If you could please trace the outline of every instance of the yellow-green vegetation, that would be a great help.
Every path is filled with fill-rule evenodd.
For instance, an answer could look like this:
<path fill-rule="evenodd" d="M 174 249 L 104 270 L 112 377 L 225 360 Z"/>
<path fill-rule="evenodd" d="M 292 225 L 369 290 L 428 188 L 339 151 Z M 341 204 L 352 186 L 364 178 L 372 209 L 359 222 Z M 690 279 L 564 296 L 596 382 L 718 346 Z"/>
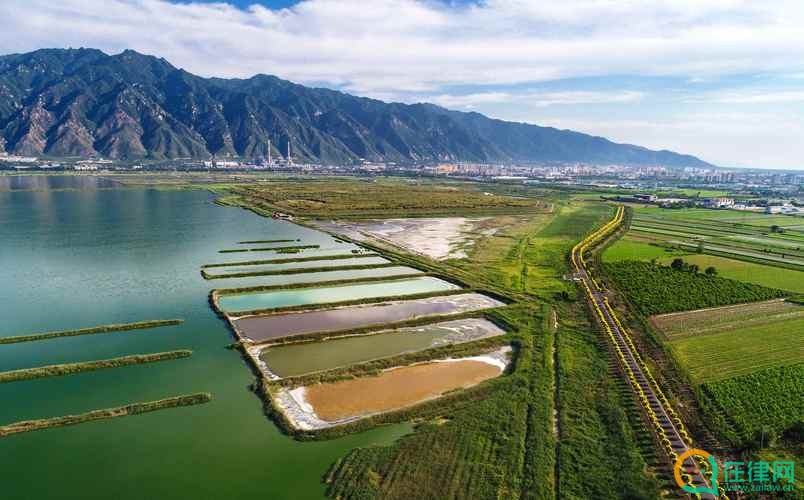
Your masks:
<path fill-rule="evenodd" d="M 483 184 L 427 181 L 413 181 L 409 179 L 384 178 L 359 179 L 355 178 L 319 178 L 315 179 L 288 179 L 232 187 L 231 192 L 241 196 L 245 205 L 265 213 L 276 211 L 312 217 L 347 217 L 351 216 L 372 217 L 418 215 L 477 213 L 511 213 L 526 210 L 542 210 L 546 208 L 542 200 L 532 197 L 519 197 L 495 194 L 483 190 Z"/>
<path fill-rule="evenodd" d="M 224 267 L 250 265 L 275 264 L 293 263 L 297 262 L 339 260 L 355 259 L 372 257 L 376 257 L 376 253 L 362 253 L 358 254 L 344 254 L 328 256 L 316 256 L 292 258 L 267 259 L 261 260 L 238 261 L 219 263 L 201 265 L 202 269 L 207 268 Z"/>
<path fill-rule="evenodd" d="M 315 244 L 313 245 L 300 245 L 290 246 L 268 247 L 241 249 L 227 249 L 219 250 L 219 253 L 230 253 L 253 252 L 259 252 L 274 251 L 278 253 L 296 253 L 301 250 L 308 249 L 315 249 L 320 248 L 321 245 Z"/>
<path fill-rule="evenodd" d="M 237 244 L 260 244 L 281 243 L 289 243 L 300 240 L 286 239 L 274 239 L 272 240 L 252 240 L 238 241 Z"/>
<path fill-rule="evenodd" d="M 507 288 L 545 298 L 551 297 L 555 294 L 572 290 L 572 285 L 563 279 L 565 274 L 570 271 L 568 261 L 569 249 L 589 231 L 607 221 L 613 210 L 610 206 L 598 203 L 573 202 L 559 206 L 555 214 L 549 216 L 542 214 L 524 219 L 501 232 L 480 241 L 468 260 L 457 265 L 467 270 L 493 277 Z"/>
<path fill-rule="evenodd" d="M 511 336 L 520 342 L 514 371 L 485 386 L 483 398 L 461 399 L 414 415 L 425 420 L 414 433 L 389 446 L 355 450 L 334 465 L 327 477 L 328 495 L 335 498 L 553 498 L 557 497 L 614 498 L 627 488 L 633 495 L 654 498 L 660 495 L 655 480 L 645 475 L 646 459 L 622 407 L 621 389 L 612 380 L 607 353 L 585 319 L 572 283 L 562 279 L 569 270 L 569 252 L 575 243 L 611 217 L 614 208 L 597 203 L 562 202 L 554 214 L 512 218 L 510 226 L 480 240 L 468 259 L 440 264 L 446 273 L 454 272 L 471 287 L 476 278 L 516 295 L 518 302 L 495 311 L 512 327 Z M 617 456 L 618 478 L 612 480 L 609 457 Z M 553 303 L 559 319 L 554 316 L 546 302 Z"/>
<path fill-rule="evenodd" d="M 675 210 L 652 207 L 636 207 L 628 236 L 643 242 L 689 254 L 704 254 L 795 270 L 804 271 L 804 233 L 800 224 L 803 219 L 786 216 L 777 216 L 728 210 L 686 209 Z M 637 253 L 633 260 L 647 259 Z"/>
<path fill-rule="evenodd" d="M 646 429 L 635 409 L 635 404 L 630 392 L 622 390 L 619 377 L 612 376 L 608 350 L 600 341 L 600 334 L 582 313 L 580 305 L 562 307 L 561 313 L 562 321 L 557 335 L 560 400 L 560 498 L 614 498 L 624 491 L 641 498 L 660 498 L 658 481 L 647 471 L 647 463 L 655 460 L 650 433 Z M 616 457 L 617 473 L 611 474 L 612 457 Z M 575 479 L 582 476 L 582 481 Z"/>
<path fill-rule="evenodd" d="M 95 334 L 110 333 L 153 328 L 176 325 L 180 324 L 184 321 L 180 319 L 171 319 L 169 320 L 154 320 L 137 322 L 120 324 L 112 324 L 80 329 L 49 332 L 36 334 L 6 337 L 0 337 L 0 344 L 6 344 L 35 341 L 66 337 Z"/>
<path fill-rule="evenodd" d="M 701 270 L 711 267 L 715 268 L 718 276 L 735 280 L 798 293 L 804 293 L 804 271 L 792 270 L 764 264 L 748 262 L 717 256 L 701 254 L 689 254 L 682 258 L 690 264 L 698 265 Z M 673 258 L 667 257 L 657 261 L 662 264 L 669 265 Z"/>
<path fill-rule="evenodd" d="M 797 424 L 801 424 L 804 411 L 804 363 L 760 370 L 749 374 L 704 384 L 704 390 L 717 404 L 725 420 L 729 425 L 725 432 L 733 433 L 741 443 L 758 442 L 762 439 L 762 432 L 766 434 L 765 439 L 770 440 L 774 437 L 780 437 L 782 433 Z"/>
<path fill-rule="evenodd" d="M 170 360 L 188 357 L 192 355 L 192 350 L 178 350 L 151 354 L 132 355 L 108 359 L 84 362 L 50 365 L 32 368 L 0 372 L 0 383 L 14 382 L 53 376 L 62 376 L 91 371 Z"/>
<path fill-rule="evenodd" d="M 766 322 L 773 317 L 778 320 L 804 317 L 804 308 L 799 304 L 779 299 L 768 301 L 672 313 L 654 316 L 650 318 L 653 325 L 667 337 L 673 340 L 688 337 L 697 337 L 702 335 L 736 327 Z"/>
<path fill-rule="evenodd" d="M 686 254 L 673 249 L 653 245 L 639 238 L 630 237 L 626 237 L 619 240 L 607 248 L 602 255 L 603 262 L 615 262 L 629 260 L 639 260 L 650 261 L 654 259 L 661 259 L 673 256 L 682 255 Z"/>
<path fill-rule="evenodd" d="M 68 426 L 98 420 L 135 415 L 171 408 L 201 404 L 209 402 L 212 398 L 209 393 L 198 393 L 194 394 L 178 396 L 155 401 L 135 403 L 119 407 L 91 411 L 86 413 L 45 419 L 22 421 L 0 426 L 0 438 L 19 433 L 28 432 L 50 428 Z"/>
<path fill-rule="evenodd" d="M 379 269 L 399 266 L 399 264 L 394 262 L 379 264 L 350 265 L 321 267 L 293 268 L 289 269 L 272 270 L 218 274 L 210 274 L 204 269 L 200 270 L 202 275 L 207 280 L 245 277 L 256 276 L 268 276 L 329 272 L 353 270 L 374 269 Z M 410 275 L 416 274 L 417 270 L 411 270 Z"/>
<path fill-rule="evenodd" d="M 690 270 L 681 270 L 639 261 L 606 262 L 603 267 L 607 278 L 614 284 L 615 288 L 626 294 L 630 301 L 645 315 L 649 315 L 765 300 L 785 296 L 783 291 L 727 279 Z"/>
<path fill-rule="evenodd" d="M 791 442 L 791 438 L 781 438 L 788 443 L 790 448 L 796 448 L 795 453 L 783 448 L 776 446 L 764 449 L 756 453 L 757 459 L 770 463 L 777 461 L 796 462 L 794 469 L 794 479 L 793 483 L 796 492 L 801 493 L 804 489 L 804 467 L 799 466 L 804 458 L 804 437 L 799 435 L 795 437 L 795 442 Z"/>
<path fill-rule="evenodd" d="M 795 312 L 785 312 L 735 321 L 726 320 L 719 324 L 711 324 L 696 333 L 685 333 L 675 338 L 671 338 L 670 343 L 678 358 L 697 382 L 713 381 L 750 373 L 764 368 L 794 364 L 804 361 L 804 314 L 800 311 Z"/>

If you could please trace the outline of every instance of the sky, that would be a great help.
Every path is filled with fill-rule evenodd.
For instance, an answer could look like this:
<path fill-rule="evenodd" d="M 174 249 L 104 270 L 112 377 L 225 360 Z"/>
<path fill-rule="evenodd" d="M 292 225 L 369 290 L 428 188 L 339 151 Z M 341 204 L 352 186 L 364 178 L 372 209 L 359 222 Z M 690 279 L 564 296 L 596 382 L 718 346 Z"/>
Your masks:
<path fill-rule="evenodd" d="M 399 102 L 432 102 L 452 109 L 481 112 L 491 117 L 583 131 L 617 141 L 692 154 L 723 167 L 804 168 L 804 1 L 794 0 L 344 0 L 182 2 L 161 0 L 1 0 L 0 53 L 19 53 L 47 47 L 94 47 L 113 54 L 128 48 L 162 57 L 177 66 L 202 76 L 247 77 L 263 72 L 304 84 L 332 88 L 358 95 Z"/>

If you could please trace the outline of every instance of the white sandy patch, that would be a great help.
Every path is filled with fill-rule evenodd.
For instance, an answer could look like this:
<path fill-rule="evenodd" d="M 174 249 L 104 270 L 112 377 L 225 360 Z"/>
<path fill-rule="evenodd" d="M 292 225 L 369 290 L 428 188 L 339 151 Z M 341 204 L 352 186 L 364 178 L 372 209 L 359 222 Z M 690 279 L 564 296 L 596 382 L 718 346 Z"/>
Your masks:
<path fill-rule="evenodd" d="M 476 232 L 476 223 L 486 218 L 444 217 L 446 218 L 424 218 L 390 219 L 374 221 L 359 222 L 334 221 L 322 224 L 326 228 L 334 229 L 356 239 L 361 240 L 368 238 L 378 240 L 436 260 L 442 260 L 450 258 L 467 258 L 466 248 L 472 244 L 477 237 L 485 235 L 488 231 Z"/>
<path fill-rule="evenodd" d="M 455 358 L 450 358 L 439 360 L 434 360 L 434 362 L 445 362 L 480 361 L 497 367 L 501 371 L 505 370 L 509 362 L 508 354 L 511 350 L 511 346 L 506 346 L 496 351 L 488 354 L 469 357 Z"/>

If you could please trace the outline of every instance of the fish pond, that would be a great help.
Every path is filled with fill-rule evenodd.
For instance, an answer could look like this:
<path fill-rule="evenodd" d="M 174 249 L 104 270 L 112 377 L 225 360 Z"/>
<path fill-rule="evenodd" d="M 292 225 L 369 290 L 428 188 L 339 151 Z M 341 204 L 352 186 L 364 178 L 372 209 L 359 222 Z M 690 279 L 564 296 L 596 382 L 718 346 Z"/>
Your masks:
<path fill-rule="evenodd" d="M 255 310 L 330 303 L 354 300 L 411 295 L 434 292 L 444 292 L 459 289 L 458 285 L 430 276 L 424 276 L 415 278 L 373 282 L 316 287 L 309 287 L 274 291 L 228 294 L 223 295 L 218 299 L 219 307 L 225 312 L 248 311 Z"/>
<path fill-rule="evenodd" d="M 337 331 L 411 320 L 432 315 L 449 315 L 502 306 L 502 302 L 478 293 L 462 294 L 386 302 L 308 311 L 243 317 L 232 321 L 239 332 L 250 339 L 259 342 L 286 337 L 298 336 L 320 331 Z"/>
<path fill-rule="evenodd" d="M 260 358 L 275 375 L 282 377 L 296 376 L 316 371 L 326 370 L 344 366 L 450 344 L 461 343 L 504 334 L 505 332 L 494 324 L 485 319 L 469 318 L 375 333 L 370 335 L 350 336 L 337 338 L 321 342 L 302 343 L 269 347 L 260 353 Z"/>

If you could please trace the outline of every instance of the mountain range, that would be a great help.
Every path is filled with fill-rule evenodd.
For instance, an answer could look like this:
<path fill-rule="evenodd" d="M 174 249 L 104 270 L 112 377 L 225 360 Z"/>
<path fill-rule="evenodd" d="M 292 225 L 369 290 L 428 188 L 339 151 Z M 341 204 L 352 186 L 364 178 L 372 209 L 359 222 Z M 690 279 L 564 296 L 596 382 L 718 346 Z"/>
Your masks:
<path fill-rule="evenodd" d="M 290 141 L 294 160 L 341 164 L 364 160 L 408 163 L 434 161 L 517 162 L 571 162 L 706 167 L 710 165 L 696 157 L 613 142 L 606 139 L 572 131 L 493 119 L 478 113 L 453 111 L 431 104 L 388 103 L 321 88 L 311 88 L 263 74 L 246 79 L 203 78 L 173 66 L 163 59 L 129 50 L 111 56 L 97 49 L 43 49 L 28 53 L 0 56 L 0 151 L 25 156 L 81 157 L 98 156 L 122 160 L 227 157 L 267 157 L 269 148 L 274 158 L 285 156 Z"/>

